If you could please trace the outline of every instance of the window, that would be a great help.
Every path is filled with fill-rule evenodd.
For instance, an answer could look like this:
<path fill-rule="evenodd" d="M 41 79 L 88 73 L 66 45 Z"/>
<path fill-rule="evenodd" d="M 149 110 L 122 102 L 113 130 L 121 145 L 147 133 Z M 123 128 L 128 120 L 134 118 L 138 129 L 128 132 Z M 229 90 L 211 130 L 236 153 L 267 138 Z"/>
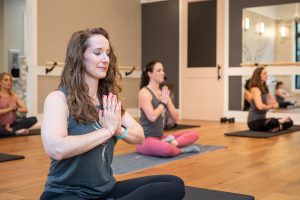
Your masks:
<path fill-rule="evenodd" d="M 294 88 L 296 90 L 300 90 L 300 75 L 295 75 L 294 81 L 295 79 L 294 85 L 295 83 Z"/>
<path fill-rule="evenodd" d="M 296 37 L 295 39 L 296 43 L 296 62 L 300 62 L 300 20 L 298 20 L 300 19 L 296 20 L 296 35 L 295 33 Z M 300 75 L 295 75 L 294 77 L 293 86 L 294 84 L 293 90 L 297 90 L 300 91 Z"/>

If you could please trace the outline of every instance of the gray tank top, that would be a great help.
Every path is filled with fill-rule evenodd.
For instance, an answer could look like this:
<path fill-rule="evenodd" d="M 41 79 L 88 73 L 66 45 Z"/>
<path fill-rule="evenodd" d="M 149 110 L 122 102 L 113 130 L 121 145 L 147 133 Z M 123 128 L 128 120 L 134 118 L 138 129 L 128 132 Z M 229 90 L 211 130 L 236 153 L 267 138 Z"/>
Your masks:
<path fill-rule="evenodd" d="M 111 163 L 112 163 L 114 147 L 116 143 L 116 139 L 113 136 L 106 144 L 102 144 L 80 155 L 65 159 L 60 161 L 52 159 L 46 184 L 45 191 L 66 194 L 70 193 L 86 199 L 92 199 L 104 197 L 109 192 L 110 192 L 115 185 L 116 181 L 113 176 L 113 172 L 111 168 Z M 94 122 L 91 122 L 87 124 L 80 124 L 71 116 L 68 117 L 68 135 L 81 135 L 93 131 L 99 127 L 98 123 Z M 67 96 L 66 91 L 63 87 L 58 90 L 61 91 Z"/>
<path fill-rule="evenodd" d="M 286 100 L 284 98 L 278 95 L 275 95 L 276 101 L 279 103 L 284 102 Z"/>
<path fill-rule="evenodd" d="M 261 119 L 265 119 L 266 117 L 267 110 L 259 110 L 256 106 L 254 100 L 252 99 L 250 104 L 250 108 L 248 116 L 248 120 L 247 121 L 249 122 Z M 262 101 L 265 105 L 267 102 L 267 94 L 261 94 Z"/>
<path fill-rule="evenodd" d="M 164 123 L 164 119 L 162 115 L 161 115 L 153 122 L 149 121 L 146 115 L 142 109 L 140 109 L 141 111 L 140 123 L 144 130 L 145 137 L 160 137 L 163 135 Z M 147 87 L 145 87 L 150 93 L 152 95 L 152 99 L 151 103 L 154 109 L 155 109 L 159 106 L 160 102 L 153 92 Z"/>

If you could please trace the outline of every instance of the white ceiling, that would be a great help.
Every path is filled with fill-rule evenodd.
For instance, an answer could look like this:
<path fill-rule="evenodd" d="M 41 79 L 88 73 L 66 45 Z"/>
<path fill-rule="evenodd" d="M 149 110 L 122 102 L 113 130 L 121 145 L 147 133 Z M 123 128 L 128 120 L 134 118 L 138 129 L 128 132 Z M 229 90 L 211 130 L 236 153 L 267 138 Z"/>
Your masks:
<path fill-rule="evenodd" d="M 270 18 L 274 20 L 295 19 L 293 18 L 300 17 L 300 3 L 291 3 L 289 4 L 284 4 L 269 6 L 254 7 L 250 8 L 247 8 L 245 9 L 256 13 Z"/>

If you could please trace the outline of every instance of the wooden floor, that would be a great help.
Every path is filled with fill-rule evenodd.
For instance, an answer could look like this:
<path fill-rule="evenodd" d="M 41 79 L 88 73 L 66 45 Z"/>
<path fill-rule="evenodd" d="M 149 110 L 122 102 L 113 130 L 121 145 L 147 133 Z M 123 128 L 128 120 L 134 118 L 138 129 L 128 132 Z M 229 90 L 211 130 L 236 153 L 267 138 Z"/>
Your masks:
<path fill-rule="evenodd" d="M 195 124 L 200 124 L 201 127 L 194 130 L 199 131 L 200 138 L 197 142 L 201 144 L 220 145 L 224 145 L 226 148 L 169 163 L 123 175 L 115 176 L 119 180 L 147 175 L 162 174 L 171 174 L 179 176 L 184 180 L 186 185 L 198 187 L 253 195 L 256 200 L 300 200 L 300 132 L 280 136 L 267 139 L 256 139 L 224 136 L 225 132 L 247 129 L 246 125 L 242 123 L 228 124 L 220 124 L 219 122 L 197 121 L 185 120 L 184 123 Z M 49 160 L 42 147 L 40 136 L 28 136 L 24 137 L 19 137 L 0 139 L 0 153 L 20 154 L 25 155 L 25 159 L 0 163 L 0 200 L 17 200 L 24 199 L 31 200 L 38 199 L 43 189 L 49 165 Z M 116 154 L 121 154 L 134 151 L 134 147 L 123 142 L 118 142 L 116 149 Z"/>

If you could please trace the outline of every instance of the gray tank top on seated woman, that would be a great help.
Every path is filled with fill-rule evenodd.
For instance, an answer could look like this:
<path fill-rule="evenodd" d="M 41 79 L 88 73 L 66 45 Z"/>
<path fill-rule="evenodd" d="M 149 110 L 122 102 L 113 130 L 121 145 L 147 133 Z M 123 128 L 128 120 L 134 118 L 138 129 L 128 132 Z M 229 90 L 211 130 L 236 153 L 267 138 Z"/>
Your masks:
<path fill-rule="evenodd" d="M 145 137 L 160 137 L 163 135 L 164 123 L 164 119 L 162 115 L 161 115 L 153 122 L 149 121 L 146 115 L 142 109 L 140 109 L 141 111 L 140 123 L 144 130 Z M 152 95 L 152 99 L 151 103 L 154 109 L 155 109 L 159 106 L 160 102 L 159 100 L 151 90 L 147 87 L 145 87 L 150 93 Z"/>
<path fill-rule="evenodd" d="M 113 175 L 111 167 L 113 156 L 114 147 L 116 143 L 115 137 L 112 137 L 107 143 L 99 145 L 87 152 L 73 157 L 61 160 L 57 160 L 51 159 L 51 163 L 47 181 L 45 187 L 45 191 L 64 194 L 73 194 L 86 199 L 93 199 L 102 197 L 109 193 L 115 185 L 116 181 Z M 98 123 L 94 122 L 91 122 L 87 124 L 80 124 L 71 116 L 68 117 L 68 135 L 82 135 L 100 128 Z M 67 92 L 63 87 L 58 90 L 61 91 L 67 96 Z"/>
<path fill-rule="evenodd" d="M 275 95 L 276 101 L 279 103 L 284 102 L 286 100 L 284 98 L 278 95 Z"/>
<path fill-rule="evenodd" d="M 259 110 L 256 106 L 254 100 L 252 99 L 250 104 L 250 108 L 248 116 L 248 120 L 247 121 L 249 122 L 262 119 L 265 119 L 266 117 L 267 110 Z M 262 94 L 261 92 L 261 98 L 263 103 L 266 104 L 267 102 L 267 94 Z"/>

